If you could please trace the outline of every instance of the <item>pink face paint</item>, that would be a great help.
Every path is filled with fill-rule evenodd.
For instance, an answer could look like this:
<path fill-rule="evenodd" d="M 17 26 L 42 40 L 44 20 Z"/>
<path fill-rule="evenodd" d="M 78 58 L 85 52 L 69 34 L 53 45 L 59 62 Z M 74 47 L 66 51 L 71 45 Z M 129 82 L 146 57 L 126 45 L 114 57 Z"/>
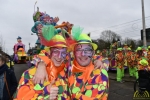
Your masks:
<path fill-rule="evenodd" d="M 78 44 L 75 49 L 75 55 L 78 56 L 87 56 L 91 58 L 93 54 L 93 50 L 91 45 L 83 44 Z"/>
<path fill-rule="evenodd" d="M 82 56 L 85 56 L 84 51 L 82 51 Z"/>
<path fill-rule="evenodd" d="M 52 56 L 56 56 L 60 58 L 65 58 L 67 56 L 67 52 L 66 48 L 60 48 L 62 49 L 54 48 L 52 51 Z"/>

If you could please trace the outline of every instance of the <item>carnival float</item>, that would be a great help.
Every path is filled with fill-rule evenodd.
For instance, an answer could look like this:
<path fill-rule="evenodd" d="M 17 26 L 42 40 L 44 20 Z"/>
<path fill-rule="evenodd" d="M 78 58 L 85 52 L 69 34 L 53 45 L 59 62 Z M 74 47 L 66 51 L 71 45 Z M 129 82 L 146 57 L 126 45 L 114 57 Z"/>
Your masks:
<path fill-rule="evenodd" d="M 26 62 L 28 59 L 27 55 L 25 51 L 25 45 L 23 44 L 21 39 L 23 39 L 19 36 L 18 35 L 17 42 L 19 42 L 15 44 L 13 49 L 14 51 L 13 61 L 16 63 L 26 63 Z"/>

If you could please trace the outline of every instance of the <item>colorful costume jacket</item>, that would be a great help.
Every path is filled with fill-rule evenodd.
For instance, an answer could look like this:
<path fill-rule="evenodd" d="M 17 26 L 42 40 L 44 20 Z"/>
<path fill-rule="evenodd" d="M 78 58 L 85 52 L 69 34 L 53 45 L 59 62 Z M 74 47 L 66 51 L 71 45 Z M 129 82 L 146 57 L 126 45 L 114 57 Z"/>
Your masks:
<path fill-rule="evenodd" d="M 97 70 L 92 70 L 91 73 L 87 73 L 89 74 L 89 78 L 85 73 L 86 72 L 72 73 L 69 78 L 69 84 L 71 85 L 69 85 L 71 96 L 71 100 L 107 100 L 108 94 L 109 83 L 108 74 L 106 70 L 104 69 L 95 69 Z M 87 79 L 87 81 L 83 81 L 86 79 Z M 73 80 L 70 79 L 72 78 Z"/>
<path fill-rule="evenodd" d="M 46 62 L 47 66 L 46 68 L 49 76 L 47 77 L 49 77 L 49 81 L 45 81 L 44 84 L 38 84 L 34 85 L 34 82 L 33 84 L 32 79 L 36 71 L 36 67 L 33 67 L 27 70 L 23 73 L 21 78 L 19 82 L 19 87 L 18 85 L 17 91 L 15 97 L 15 99 L 13 100 L 49 100 L 50 90 L 50 84 L 53 79 L 51 78 L 50 73 L 54 71 L 50 69 L 51 65 L 50 60 Z M 64 70 L 62 70 L 59 74 L 57 78 L 53 78 L 55 79 L 55 83 L 52 85 L 55 86 L 59 88 L 59 91 L 58 96 L 56 100 L 70 100 L 68 96 L 68 87 L 67 82 L 68 84 L 67 79 L 65 74 L 67 70 L 64 66 Z M 37 65 L 40 60 L 38 60 L 39 59 L 41 59 L 39 58 L 35 60 L 37 61 L 34 61 L 34 64 Z"/>
<path fill-rule="evenodd" d="M 124 57 L 122 53 L 118 53 L 115 55 L 116 65 L 118 68 L 123 68 L 124 66 Z"/>
<path fill-rule="evenodd" d="M 135 61 L 136 59 L 136 66 L 138 66 L 139 61 L 143 58 L 141 57 L 137 54 L 135 55 L 136 57 Z"/>
<path fill-rule="evenodd" d="M 127 52 L 127 61 L 128 67 L 132 67 L 131 68 L 135 67 L 136 63 L 135 62 L 136 57 L 134 53 L 132 52 Z"/>

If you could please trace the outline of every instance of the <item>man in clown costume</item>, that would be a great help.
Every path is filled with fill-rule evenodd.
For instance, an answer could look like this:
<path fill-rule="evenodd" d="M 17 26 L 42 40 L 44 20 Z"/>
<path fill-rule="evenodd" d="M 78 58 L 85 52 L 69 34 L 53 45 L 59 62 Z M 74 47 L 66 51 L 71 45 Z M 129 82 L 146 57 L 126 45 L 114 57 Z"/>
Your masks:
<path fill-rule="evenodd" d="M 138 78 L 138 74 L 137 69 L 135 65 L 135 56 L 136 58 L 135 54 L 131 51 L 131 48 L 128 48 L 127 51 L 127 64 L 129 69 L 129 73 L 130 77 L 134 77 L 132 76 L 136 77 L 137 80 Z"/>
<path fill-rule="evenodd" d="M 143 54 L 142 48 L 140 47 L 139 46 L 136 50 L 136 67 L 137 67 L 140 60 L 142 60 L 142 58 L 145 58 Z"/>
<path fill-rule="evenodd" d="M 94 54 L 94 50 L 98 49 L 97 48 L 97 45 L 93 43 L 92 43 L 91 39 L 86 35 L 88 34 L 81 34 L 77 40 L 78 42 L 73 47 L 75 59 L 73 62 L 71 73 L 71 74 L 69 77 L 69 86 L 71 94 L 71 96 L 72 100 L 107 100 L 108 94 L 109 83 L 108 78 L 108 74 L 106 70 L 104 69 L 98 69 L 94 70 L 94 66 L 92 63 L 92 58 Z"/>
<path fill-rule="evenodd" d="M 27 70 L 23 73 L 19 83 L 15 97 L 15 99 L 13 100 L 37 100 L 35 99 L 42 100 L 51 100 L 58 99 L 63 100 L 61 99 L 70 100 L 66 98 L 69 98 L 67 94 L 68 94 L 67 85 L 68 87 L 67 79 L 65 74 L 67 69 L 66 69 L 64 61 L 67 54 L 67 47 L 65 39 L 60 35 L 56 35 L 49 41 L 51 41 L 54 43 L 49 46 L 51 50 L 50 59 L 49 58 L 45 56 L 45 52 L 43 50 L 39 55 L 35 55 L 39 58 L 34 60 L 36 60 L 34 64 L 35 66 L 34 68 L 34 66 Z M 45 59 L 43 60 L 47 62 L 46 65 L 46 71 L 48 74 L 47 80 L 45 80 L 43 84 L 35 84 L 33 83 L 35 72 L 37 71 L 37 67 L 36 67 L 38 63 L 41 64 L 45 64 L 41 59 Z"/>
<path fill-rule="evenodd" d="M 35 66 L 34 66 L 27 70 L 23 73 L 21 79 L 20 79 L 16 94 L 14 100 L 37 100 L 35 99 L 42 100 L 52 100 L 57 99 L 64 100 L 70 100 L 68 96 L 69 93 L 68 88 L 66 75 L 67 71 L 67 68 L 65 62 L 64 62 L 66 58 L 67 54 L 68 44 L 64 38 L 60 35 L 54 35 L 55 30 L 54 26 L 45 26 L 42 28 L 46 31 L 48 27 L 50 29 L 48 30 L 51 34 L 51 37 L 43 36 L 43 34 L 47 34 L 44 32 L 42 32 L 42 40 L 47 42 L 43 45 L 45 45 L 48 47 L 50 47 L 49 52 L 45 50 L 41 51 L 39 55 L 35 55 L 33 62 Z M 37 84 L 33 82 L 35 73 L 36 73 L 37 69 L 37 65 L 41 65 L 39 64 L 44 64 L 46 67 L 46 71 L 44 72 L 49 74 L 48 75 L 47 79 L 42 82 L 42 85 L 41 83 Z M 45 55 L 47 54 L 48 56 Z M 44 61 L 46 62 L 43 62 Z"/>
<path fill-rule="evenodd" d="M 122 50 L 122 48 L 118 48 L 117 51 L 116 55 L 115 56 L 116 63 L 117 71 L 117 81 L 123 83 L 122 77 L 123 79 L 124 75 L 124 56 Z"/>

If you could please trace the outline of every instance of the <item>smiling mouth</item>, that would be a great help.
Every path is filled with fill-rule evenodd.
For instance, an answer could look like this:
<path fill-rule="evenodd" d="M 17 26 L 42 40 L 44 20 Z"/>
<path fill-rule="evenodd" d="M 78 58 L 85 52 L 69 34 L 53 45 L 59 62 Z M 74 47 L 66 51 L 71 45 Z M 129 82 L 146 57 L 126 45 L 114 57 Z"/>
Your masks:
<path fill-rule="evenodd" d="M 61 63 L 61 60 L 55 59 L 56 62 Z"/>
<path fill-rule="evenodd" d="M 79 57 L 80 61 L 85 61 L 89 58 L 80 58 Z"/>

